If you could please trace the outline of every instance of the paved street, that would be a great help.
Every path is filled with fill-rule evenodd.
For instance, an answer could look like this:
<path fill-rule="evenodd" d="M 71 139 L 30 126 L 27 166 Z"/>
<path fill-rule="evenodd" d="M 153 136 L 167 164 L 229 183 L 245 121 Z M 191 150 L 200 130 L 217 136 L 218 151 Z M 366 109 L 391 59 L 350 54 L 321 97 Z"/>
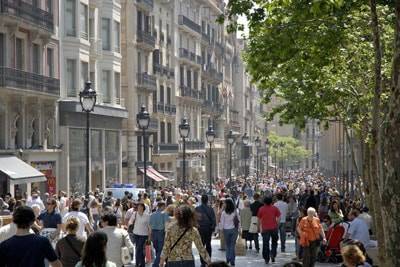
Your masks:
<path fill-rule="evenodd" d="M 265 264 L 261 254 L 257 254 L 254 249 L 252 251 L 248 251 L 246 256 L 238 257 L 236 259 L 236 266 L 240 267 L 244 266 L 249 267 L 274 266 L 281 266 L 285 263 L 290 262 L 295 255 L 294 239 L 290 238 L 285 242 L 287 242 L 286 247 L 286 253 L 278 253 L 275 264 L 270 263 L 269 266 Z M 219 240 L 212 240 L 213 251 L 212 260 L 225 260 L 225 252 L 218 250 L 219 246 Z M 333 267 L 340 266 L 337 264 L 324 264 L 318 263 L 315 267 Z M 194 250 L 196 259 L 196 267 L 200 266 L 200 262 L 199 257 L 196 250 Z M 279 242 L 278 244 L 278 251 L 280 251 Z M 262 242 L 260 242 L 260 247 L 262 246 Z"/>

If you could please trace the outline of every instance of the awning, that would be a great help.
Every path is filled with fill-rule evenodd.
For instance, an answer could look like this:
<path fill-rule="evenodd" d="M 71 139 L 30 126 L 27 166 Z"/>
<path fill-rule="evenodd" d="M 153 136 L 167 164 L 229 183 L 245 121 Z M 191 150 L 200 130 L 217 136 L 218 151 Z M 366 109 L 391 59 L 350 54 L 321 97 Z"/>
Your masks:
<path fill-rule="evenodd" d="M 164 180 L 160 178 L 156 175 L 152 173 L 149 169 L 149 167 L 147 167 L 146 176 L 152 179 L 157 182 L 160 182 Z M 144 174 L 144 168 L 139 168 L 140 172 Z"/>
<path fill-rule="evenodd" d="M 29 183 L 46 181 L 47 180 L 44 174 L 37 170 L 33 167 L 18 158 L 14 156 L 0 156 L 0 172 L 1 172 L 8 176 L 10 180 L 10 184 L 22 184 Z"/>
<path fill-rule="evenodd" d="M 152 167 L 148 167 L 148 170 L 159 178 L 165 181 L 168 181 L 169 179 L 161 174 L 161 173 L 156 170 Z"/>

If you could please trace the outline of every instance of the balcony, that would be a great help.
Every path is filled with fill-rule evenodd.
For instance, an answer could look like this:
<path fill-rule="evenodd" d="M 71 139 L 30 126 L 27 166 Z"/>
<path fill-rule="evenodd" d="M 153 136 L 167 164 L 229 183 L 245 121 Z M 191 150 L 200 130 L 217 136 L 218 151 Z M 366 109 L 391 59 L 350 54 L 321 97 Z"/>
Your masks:
<path fill-rule="evenodd" d="M 48 77 L 33 73 L 15 69 L 4 67 L 0 67 L 0 87 L 7 87 L 30 91 L 34 93 L 42 93 L 58 97 L 60 96 L 60 83 L 59 79 Z"/>
<path fill-rule="evenodd" d="M 198 101 L 201 101 L 200 96 L 200 92 L 198 90 L 190 88 L 186 86 L 180 86 L 180 96 L 182 97 L 186 97 L 194 99 Z"/>
<path fill-rule="evenodd" d="M 179 15 L 178 20 L 179 25 L 181 25 L 187 27 L 189 30 L 199 34 L 201 34 L 201 26 L 193 21 L 187 17 L 183 15 Z"/>
<path fill-rule="evenodd" d="M 102 39 L 90 38 L 90 54 L 96 57 L 100 57 L 102 54 Z"/>
<path fill-rule="evenodd" d="M 171 115 L 175 115 L 176 113 L 176 105 L 169 104 L 165 104 L 165 112 Z"/>
<path fill-rule="evenodd" d="M 153 10 L 153 6 L 154 6 L 153 0 L 136 0 L 136 2 L 137 6 L 138 6 L 143 9 L 147 11 L 151 11 Z"/>
<path fill-rule="evenodd" d="M 205 142 L 203 141 L 186 141 L 185 147 L 186 145 L 186 150 L 204 150 L 205 148 Z M 183 147 L 182 145 L 181 147 Z"/>
<path fill-rule="evenodd" d="M 177 154 L 179 150 L 179 145 L 180 144 L 159 143 L 161 144 L 156 144 L 154 147 L 154 154 Z"/>
<path fill-rule="evenodd" d="M 179 48 L 179 56 L 180 58 L 184 58 L 189 59 L 189 51 L 185 48 Z"/>
<path fill-rule="evenodd" d="M 173 78 L 174 76 L 174 69 L 167 67 L 169 66 L 164 66 L 158 63 L 153 63 L 153 73 L 158 74 L 161 76 L 164 76 L 168 78 Z"/>
<path fill-rule="evenodd" d="M 210 100 L 205 100 L 204 103 L 205 111 L 208 111 L 214 113 L 223 113 L 224 109 L 223 110 L 223 105 L 220 104 L 212 101 Z"/>
<path fill-rule="evenodd" d="M 155 37 L 149 32 L 138 30 L 137 33 L 137 44 L 142 46 L 144 48 L 152 51 L 155 47 Z"/>
<path fill-rule="evenodd" d="M 0 0 L 0 8 L 1 14 L 5 14 L 11 17 L 16 17 L 16 21 L 18 22 L 22 19 L 29 23 L 30 23 L 48 32 L 53 33 L 54 29 L 54 23 L 53 14 L 34 6 L 31 4 L 23 1 L 11 0 Z"/>
<path fill-rule="evenodd" d="M 157 90 L 156 78 L 152 75 L 145 73 L 138 73 L 137 76 L 137 81 L 138 87 L 143 88 L 141 89 L 147 90 L 151 92 L 156 92 Z"/>
<path fill-rule="evenodd" d="M 201 65 L 202 58 L 200 57 L 202 56 L 197 56 L 196 53 L 192 52 L 189 52 L 189 50 L 185 48 L 179 48 L 179 56 L 180 58 L 188 61 L 188 63 Z"/>
<path fill-rule="evenodd" d="M 221 83 L 223 80 L 223 74 L 222 72 L 218 72 L 216 68 L 215 68 L 213 64 L 206 64 L 208 65 L 203 65 L 203 70 L 202 74 L 206 76 L 204 77 L 216 83 Z"/>

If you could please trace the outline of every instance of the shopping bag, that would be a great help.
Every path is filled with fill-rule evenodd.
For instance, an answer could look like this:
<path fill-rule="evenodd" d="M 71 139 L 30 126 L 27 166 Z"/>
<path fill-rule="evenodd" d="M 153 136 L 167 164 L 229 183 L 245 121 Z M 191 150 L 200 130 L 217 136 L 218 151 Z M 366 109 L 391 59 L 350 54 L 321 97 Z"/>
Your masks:
<path fill-rule="evenodd" d="M 258 217 L 256 216 L 252 216 L 251 219 L 250 227 L 249 229 L 249 233 L 258 233 L 259 228 L 258 223 Z"/>
<path fill-rule="evenodd" d="M 151 263 L 152 261 L 152 248 L 151 244 L 146 244 L 145 249 L 145 260 L 146 264 Z"/>
<path fill-rule="evenodd" d="M 246 256 L 245 240 L 244 240 L 240 235 L 237 241 L 235 246 L 236 256 Z"/>

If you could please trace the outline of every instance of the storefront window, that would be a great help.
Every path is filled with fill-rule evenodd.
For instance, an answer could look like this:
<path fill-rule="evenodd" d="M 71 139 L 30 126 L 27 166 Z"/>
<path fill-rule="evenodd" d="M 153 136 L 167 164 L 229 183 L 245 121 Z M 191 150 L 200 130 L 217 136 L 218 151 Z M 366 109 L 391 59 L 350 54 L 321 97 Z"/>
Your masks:
<path fill-rule="evenodd" d="M 102 135 L 102 131 L 98 130 L 91 130 L 91 188 L 93 189 L 97 187 L 101 189 L 103 188 L 103 152 Z"/>
<path fill-rule="evenodd" d="M 119 182 L 119 132 L 115 131 L 106 131 L 105 134 L 105 140 L 106 174 L 106 187 L 108 187 L 113 183 Z"/>
<path fill-rule="evenodd" d="M 85 162 L 86 154 L 86 149 L 85 151 L 86 146 L 85 142 L 86 138 L 85 131 L 84 129 L 69 129 L 69 161 L 70 193 L 84 193 L 85 189 L 86 169 L 86 160 Z"/>

